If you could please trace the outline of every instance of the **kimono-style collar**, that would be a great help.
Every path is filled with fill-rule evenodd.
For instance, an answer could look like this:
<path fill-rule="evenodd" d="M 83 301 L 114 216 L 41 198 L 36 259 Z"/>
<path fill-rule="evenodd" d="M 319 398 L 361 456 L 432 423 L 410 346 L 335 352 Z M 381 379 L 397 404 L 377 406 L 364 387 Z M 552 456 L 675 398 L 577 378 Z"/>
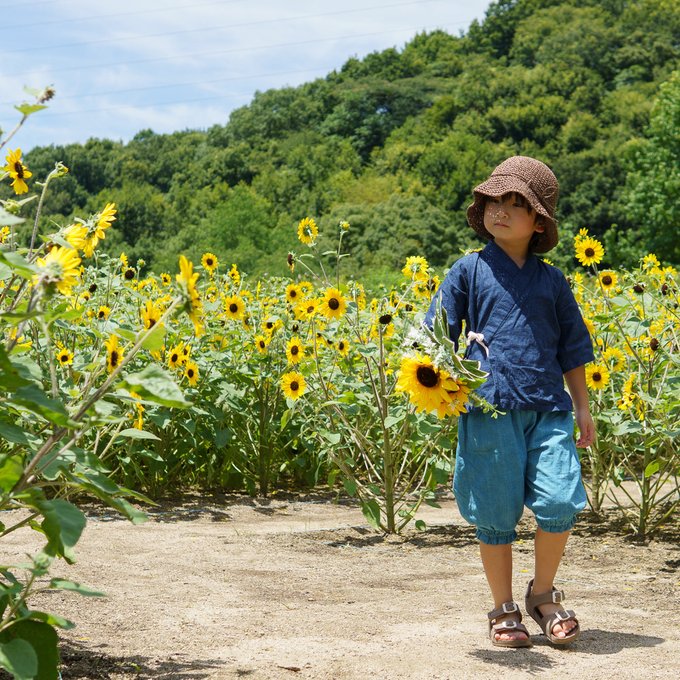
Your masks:
<path fill-rule="evenodd" d="M 513 276 L 523 276 L 531 274 L 536 268 L 538 259 L 533 253 L 529 253 L 526 261 L 522 267 L 519 267 L 509 255 L 499 246 L 493 241 L 489 241 L 483 250 L 485 258 L 488 261 Z"/>

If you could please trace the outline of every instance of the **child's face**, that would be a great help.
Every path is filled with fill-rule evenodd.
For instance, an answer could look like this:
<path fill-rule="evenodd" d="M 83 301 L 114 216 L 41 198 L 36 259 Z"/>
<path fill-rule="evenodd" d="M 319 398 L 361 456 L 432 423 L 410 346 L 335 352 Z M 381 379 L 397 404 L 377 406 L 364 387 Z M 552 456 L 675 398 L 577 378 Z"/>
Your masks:
<path fill-rule="evenodd" d="M 536 213 L 522 196 L 511 192 L 500 197 L 490 197 L 486 199 L 484 214 L 484 226 L 498 244 L 516 247 L 528 247 L 531 238 L 535 232 L 543 232 L 544 227 L 536 222 Z"/>

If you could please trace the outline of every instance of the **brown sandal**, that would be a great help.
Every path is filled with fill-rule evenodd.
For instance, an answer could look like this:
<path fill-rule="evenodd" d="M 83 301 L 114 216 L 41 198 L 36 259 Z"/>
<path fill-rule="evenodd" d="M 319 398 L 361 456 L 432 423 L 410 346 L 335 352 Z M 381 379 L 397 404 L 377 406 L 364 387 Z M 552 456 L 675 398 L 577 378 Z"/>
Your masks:
<path fill-rule="evenodd" d="M 519 648 L 531 647 L 532 643 L 528 631 L 525 626 L 521 623 L 522 617 L 519 607 L 516 602 L 507 602 L 502 604 L 499 608 L 495 609 L 488 613 L 489 625 L 489 637 L 493 645 L 498 647 Z M 495 634 L 507 633 L 508 632 L 522 632 L 527 636 L 526 639 L 511 639 L 503 640 L 495 638 Z M 519 616 L 519 621 L 511 620 L 504 620 L 497 623 L 497 619 L 506 614 L 512 614 L 515 613 Z"/>
<path fill-rule="evenodd" d="M 561 604 L 565 599 L 564 592 L 556 590 L 553 586 L 551 591 L 540 594 L 532 594 L 533 579 L 529 582 L 525 597 L 525 607 L 528 614 L 540 627 L 550 642 L 556 645 L 565 645 L 576 641 L 580 636 L 580 627 L 574 611 L 564 609 L 545 616 L 540 613 L 539 606 L 548 603 Z M 563 623 L 572 620 L 577 624 L 564 638 L 558 637 L 551 632 L 557 623 Z"/>

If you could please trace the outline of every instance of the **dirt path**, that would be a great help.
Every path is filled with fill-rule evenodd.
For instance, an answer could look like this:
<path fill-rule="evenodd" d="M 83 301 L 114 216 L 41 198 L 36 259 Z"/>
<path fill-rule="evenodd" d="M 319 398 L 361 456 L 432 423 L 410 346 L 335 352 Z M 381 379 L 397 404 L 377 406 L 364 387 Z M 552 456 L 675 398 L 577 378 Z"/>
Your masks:
<path fill-rule="evenodd" d="M 573 649 L 552 649 L 531 620 L 527 623 L 535 644 L 531 650 L 492 649 L 486 638 L 485 613 L 491 607 L 472 529 L 460 518 L 451 499 L 444 499 L 441 509 L 427 509 L 422 515 L 430 527 L 424 532 L 409 531 L 402 537 L 381 537 L 369 530 L 357 508 L 328 502 L 236 499 L 196 499 L 155 512 L 151 522 L 136 527 L 114 516 L 93 512 L 79 547 L 77 565 L 60 565 L 53 573 L 106 591 L 105 599 L 53 593 L 32 605 L 70 617 L 78 627 L 63 634 L 63 680 L 72 678 L 349 679 L 428 679 L 558 677 L 593 680 L 617 678 L 680 678 L 680 628 L 676 609 L 680 604 L 680 549 L 676 535 L 644 547 L 583 519 L 571 540 L 556 584 L 567 592 L 567 606 L 578 610 L 584 633 Z M 520 601 L 532 568 L 532 522 L 524 519 L 516 546 L 515 597 Z M 36 546 L 23 531 L 3 538 L 4 564 Z"/>

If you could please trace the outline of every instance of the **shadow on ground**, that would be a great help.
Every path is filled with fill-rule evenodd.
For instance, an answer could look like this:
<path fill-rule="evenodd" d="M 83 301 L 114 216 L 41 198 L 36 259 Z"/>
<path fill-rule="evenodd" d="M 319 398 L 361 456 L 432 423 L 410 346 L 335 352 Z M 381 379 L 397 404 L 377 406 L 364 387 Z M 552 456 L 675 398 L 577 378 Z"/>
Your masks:
<path fill-rule="evenodd" d="M 540 674 L 555 669 L 559 662 L 552 652 L 563 654 L 613 655 L 629 648 L 650 648 L 665 642 L 664 638 L 597 629 L 585 630 L 579 641 L 563 648 L 552 645 L 544 635 L 532 636 L 534 648 L 504 649 L 491 648 L 475 650 L 467 654 L 478 660 L 489 664 L 497 665 L 504 669 L 513 668 L 529 675 Z"/>
<path fill-rule="evenodd" d="M 141 680 L 147 678 L 161 678 L 177 680 L 187 679 L 196 680 L 210 677 L 215 669 L 222 667 L 224 662 L 215 660 L 193 660 L 185 658 L 185 655 L 179 654 L 163 659 L 153 659 L 137 655 L 131 656 L 113 656 L 100 649 L 88 649 L 76 642 L 62 641 L 60 647 L 61 665 L 61 676 L 63 680 L 107 680 L 111 678 L 133 678 Z"/>

